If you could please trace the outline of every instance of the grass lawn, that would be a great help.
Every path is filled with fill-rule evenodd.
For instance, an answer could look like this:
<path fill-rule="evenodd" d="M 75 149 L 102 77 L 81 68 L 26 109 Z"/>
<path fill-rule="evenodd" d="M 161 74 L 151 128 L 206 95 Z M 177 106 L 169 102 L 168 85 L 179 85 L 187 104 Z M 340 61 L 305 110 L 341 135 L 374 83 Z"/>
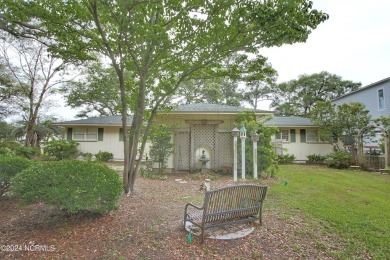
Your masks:
<path fill-rule="evenodd" d="M 390 257 L 390 176 L 360 171 L 340 170 L 317 166 L 282 165 L 277 176 L 277 182 L 269 188 L 267 207 L 274 207 L 281 208 L 288 215 L 290 209 L 292 215 L 298 213 L 321 224 L 324 233 L 337 233 L 345 244 L 343 250 L 336 250 L 332 253 L 338 258 L 353 258 L 354 252 L 364 250 L 377 259 L 384 259 Z"/>

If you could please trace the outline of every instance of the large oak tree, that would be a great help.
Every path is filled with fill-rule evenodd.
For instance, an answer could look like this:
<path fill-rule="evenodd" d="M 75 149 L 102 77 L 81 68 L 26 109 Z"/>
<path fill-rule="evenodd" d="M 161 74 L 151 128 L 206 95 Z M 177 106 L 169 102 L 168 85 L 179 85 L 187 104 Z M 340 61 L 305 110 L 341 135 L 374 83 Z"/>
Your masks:
<path fill-rule="evenodd" d="M 362 84 L 348 80 L 345 80 L 340 76 L 326 72 L 321 72 L 309 75 L 301 75 L 296 79 L 276 85 L 272 88 L 272 100 L 271 107 L 275 108 L 277 114 L 287 116 L 291 115 L 302 116 L 307 116 L 318 101 L 329 101 L 347 93 L 358 89 Z"/>
<path fill-rule="evenodd" d="M 125 168 L 124 179 L 125 193 L 133 191 L 136 173 L 139 168 L 140 160 L 136 161 L 141 128 L 147 119 L 149 123 L 144 132 L 150 130 L 150 125 L 157 110 L 170 99 L 182 82 L 196 78 L 201 78 L 214 73 L 220 68 L 221 61 L 238 52 L 250 53 L 256 56 L 260 48 L 305 41 L 312 30 L 319 24 L 327 19 L 327 15 L 312 8 L 312 2 L 307 0 L 276 0 L 272 1 L 238 0 L 193 1 L 173 0 L 116 0 L 38 0 L 25 1 L 17 0 L 3 0 L 0 4 L 0 10 L 4 10 L 0 17 L 0 27 L 13 34 L 37 38 L 50 46 L 51 51 L 65 59 L 81 60 L 91 58 L 91 52 L 99 52 L 108 58 L 116 72 L 121 96 L 122 116 L 123 128 L 127 123 L 127 99 L 130 95 L 132 100 L 130 109 L 133 113 L 133 120 L 130 130 L 130 138 L 124 137 Z M 124 71 L 132 72 L 133 76 L 131 80 L 125 81 Z"/>

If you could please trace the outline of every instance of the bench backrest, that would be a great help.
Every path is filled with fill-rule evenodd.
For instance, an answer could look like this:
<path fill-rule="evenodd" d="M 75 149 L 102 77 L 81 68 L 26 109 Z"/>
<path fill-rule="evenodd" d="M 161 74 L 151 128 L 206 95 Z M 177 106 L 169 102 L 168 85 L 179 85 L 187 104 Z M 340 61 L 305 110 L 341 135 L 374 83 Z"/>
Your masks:
<path fill-rule="evenodd" d="M 225 219 L 238 218 L 248 216 L 253 216 L 258 214 L 261 208 L 268 187 L 257 185 L 247 184 L 245 185 L 238 185 L 226 187 L 219 189 L 207 191 L 205 195 L 204 208 L 205 206 L 204 217 L 206 223 Z"/>

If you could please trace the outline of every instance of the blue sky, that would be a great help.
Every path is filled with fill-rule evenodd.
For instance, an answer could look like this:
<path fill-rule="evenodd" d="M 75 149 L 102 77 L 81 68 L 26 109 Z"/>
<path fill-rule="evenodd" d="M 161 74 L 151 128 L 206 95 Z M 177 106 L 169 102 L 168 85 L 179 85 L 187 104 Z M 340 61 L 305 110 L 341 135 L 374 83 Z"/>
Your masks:
<path fill-rule="evenodd" d="M 326 71 L 340 76 L 344 79 L 360 82 L 365 86 L 390 76 L 390 0 L 313 0 L 313 7 L 329 14 L 329 19 L 317 27 L 311 34 L 306 42 L 263 50 L 261 52 L 279 73 L 278 82 L 288 81 L 294 79 L 303 74 L 311 74 Z"/>

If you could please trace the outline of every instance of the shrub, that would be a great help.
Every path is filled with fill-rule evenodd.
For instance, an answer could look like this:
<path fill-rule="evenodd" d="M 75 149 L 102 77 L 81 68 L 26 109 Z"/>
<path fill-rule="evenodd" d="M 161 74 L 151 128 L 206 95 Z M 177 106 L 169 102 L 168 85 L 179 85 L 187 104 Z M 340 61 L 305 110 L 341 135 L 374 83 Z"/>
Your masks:
<path fill-rule="evenodd" d="M 70 159 L 74 159 L 78 157 L 80 153 L 78 149 L 78 145 L 79 145 L 76 141 L 70 140 L 51 140 L 53 141 L 46 142 L 45 145 L 44 151 L 46 156 L 50 156 L 54 157 L 58 160 Z"/>
<path fill-rule="evenodd" d="M 4 156 L 0 157 L 0 197 L 1 197 L 7 192 L 9 188 L 10 180 L 18 173 L 27 168 L 31 166 L 34 162 L 25 158 L 17 157 Z"/>
<path fill-rule="evenodd" d="M 293 161 L 297 158 L 292 154 L 286 154 L 282 155 L 278 155 L 278 162 L 282 164 L 285 163 L 290 163 L 295 162 Z"/>
<path fill-rule="evenodd" d="M 64 160 L 62 161 L 40 163 L 25 170 L 15 176 L 11 183 L 11 192 L 15 195 L 19 197 L 25 202 L 29 204 L 40 202 L 56 207 L 69 213 L 76 213 L 84 210 L 100 212 L 105 212 L 117 208 L 117 203 L 122 191 L 122 185 L 118 174 L 113 170 L 104 165 L 73 160 Z"/>
<path fill-rule="evenodd" d="M 352 156 L 349 152 L 345 151 L 338 151 L 334 153 L 328 155 L 327 163 L 329 167 L 340 168 L 348 168 L 351 164 L 352 166 Z"/>
<path fill-rule="evenodd" d="M 108 162 L 113 160 L 113 154 L 109 152 L 99 151 L 95 156 L 96 160 L 100 162 Z"/>
<path fill-rule="evenodd" d="M 18 148 L 24 146 L 21 143 L 13 141 L 2 141 L 4 142 L 0 142 L 0 147 L 3 147 L 11 149 L 13 151 L 14 151 Z"/>
<path fill-rule="evenodd" d="M 15 155 L 15 152 L 9 148 L 7 147 L 0 147 L 0 156 L 11 156 Z"/>
<path fill-rule="evenodd" d="M 327 158 L 327 156 L 318 155 L 314 154 L 310 155 L 307 156 L 309 164 L 310 163 L 323 163 Z"/>
<path fill-rule="evenodd" d="M 24 146 L 17 148 L 15 152 L 16 154 L 16 155 L 25 157 L 26 158 L 30 159 L 34 156 L 40 154 L 40 150 L 36 147 L 27 147 Z"/>
<path fill-rule="evenodd" d="M 150 153 L 149 153 L 152 161 L 158 163 L 158 174 L 162 174 L 164 169 L 166 168 L 167 161 L 169 156 L 173 154 L 173 144 L 171 141 L 171 129 L 165 125 L 157 125 L 152 128 L 151 132 L 149 137 L 151 141 Z"/>
<path fill-rule="evenodd" d="M 81 155 L 84 161 L 89 162 L 91 162 L 93 158 L 94 155 L 91 153 L 81 153 Z"/>

